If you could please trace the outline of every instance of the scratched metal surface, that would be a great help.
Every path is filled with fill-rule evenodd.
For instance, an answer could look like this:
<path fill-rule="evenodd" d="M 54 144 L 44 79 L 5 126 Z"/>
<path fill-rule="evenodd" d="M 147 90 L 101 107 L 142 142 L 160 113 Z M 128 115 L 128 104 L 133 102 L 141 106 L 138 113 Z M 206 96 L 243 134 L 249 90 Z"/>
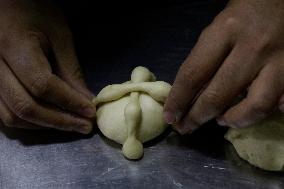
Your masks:
<path fill-rule="evenodd" d="M 64 189 L 113 188 L 164 188 L 191 188 L 195 189 L 204 188 L 271 188 L 276 189 L 284 187 L 283 174 L 265 172 L 251 166 L 238 158 L 232 146 L 223 139 L 225 129 L 217 127 L 215 123 L 211 121 L 202 129 L 190 136 L 181 136 L 169 130 L 162 136 L 156 140 L 146 144 L 144 159 L 137 161 L 129 161 L 123 158 L 119 146 L 101 136 L 96 130 L 90 136 L 54 131 L 28 131 L 3 128 L 0 134 L 0 189 L 47 189 L 60 188 Z M 123 11 L 121 17 L 102 17 L 108 22 L 102 22 L 97 13 L 90 13 L 84 6 L 77 8 L 82 11 L 72 12 L 65 7 L 68 16 L 72 18 L 72 27 L 75 33 L 76 40 L 80 61 L 86 74 L 88 83 L 93 92 L 97 93 L 104 85 L 111 83 L 118 83 L 128 79 L 132 68 L 138 65 L 143 65 L 148 67 L 156 74 L 159 79 L 172 82 L 180 64 L 192 47 L 201 31 L 223 7 L 224 3 L 210 0 L 190 2 L 180 1 L 176 4 L 169 2 L 161 7 L 157 6 L 135 11 Z"/>

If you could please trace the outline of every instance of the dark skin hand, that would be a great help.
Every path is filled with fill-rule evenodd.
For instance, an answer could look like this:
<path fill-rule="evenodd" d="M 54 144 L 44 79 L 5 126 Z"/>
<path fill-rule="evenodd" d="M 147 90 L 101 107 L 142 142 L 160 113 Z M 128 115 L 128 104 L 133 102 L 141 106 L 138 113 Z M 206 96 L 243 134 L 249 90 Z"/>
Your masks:
<path fill-rule="evenodd" d="M 263 119 L 276 109 L 279 109 L 284 112 L 284 18 L 284 0 L 231 0 L 227 6 L 201 34 L 197 43 L 179 70 L 164 109 L 164 115 L 167 122 L 171 124 L 182 134 L 191 133 L 209 120 L 217 118 L 219 125 L 223 125 L 231 127 L 244 127 Z M 236 104 L 233 103 L 243 91 L 247 91 L 246 96 Z"/>
<path fill-rule="evenodd" d="M 47 1 L 17 0 L 0 0 L 0 118 L 4 125 L 11 127 L 36 128 L 48 127 L 68 131 L 74 131 L 82 133 L 89 133 L 92 128 L 92 124 L 91 120 L 95 114 L 95 108 L 91 101 L 92 95 L 88 90 L 84 82 L 78 61 L 74 50 L 71 32 L 68 28 L 59 10 Z"/>

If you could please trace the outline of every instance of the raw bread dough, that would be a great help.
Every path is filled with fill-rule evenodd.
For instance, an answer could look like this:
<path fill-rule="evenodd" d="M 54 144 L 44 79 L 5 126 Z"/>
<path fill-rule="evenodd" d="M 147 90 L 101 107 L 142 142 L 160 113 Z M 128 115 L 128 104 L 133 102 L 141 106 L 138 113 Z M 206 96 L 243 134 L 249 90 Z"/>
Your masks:
<path fill-rule="evenodd" d="M 163 119 L 163 105 L 170 91 L 171 85 L 162 81 L 155 81 L 156 79 L 154 75 L 147 68 L 141 67 L 136 67 L 131 74 L 131 80 L 122 84 L 115 84 L 107 86 L 103 89 L 102 89 L 93 102 L 97 105 L 97 123 L 99 128 L 104 135 L 118 143 L 123 144 L 122 151 L 125 157 L 129 159 L 140 159 L 143 155 L 143 143 L 152 139 L 158 136 L 166 129 L 167 125 Z"/>
<path fill-rule="evenodd" d="M 236 129 L 231 128 L 226 134 L 225 138 L 232 143 L 236 150 L 239 156 L 253 165 L 265 170 L 274 171 L 283 171 L 284 159 L 284 114 L 276 113 L 271 116 L 263 121 L 246 128 Z"/>

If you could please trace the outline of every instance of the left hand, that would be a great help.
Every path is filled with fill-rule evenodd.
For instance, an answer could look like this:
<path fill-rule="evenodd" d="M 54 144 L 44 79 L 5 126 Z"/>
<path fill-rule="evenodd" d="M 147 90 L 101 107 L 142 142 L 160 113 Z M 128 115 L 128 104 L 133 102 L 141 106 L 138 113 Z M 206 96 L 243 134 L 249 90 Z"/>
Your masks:
<path fill-rule="evenodd" d="M 284 0 L 252 0 L 248 1 L 244 0 L 231 0 L 227 6 L 202 33 L 197 43 L 186 60 L 180 68 L 173 86 L 164 108 L 166 121 L 170 124 L 173 124 L 178 131 L 183 134 L 192 132 L 203 124 L 212 119 L 217 118 L 220 125 L 226 125 L 232 127 L 242 127 L 247 126 L 266 117 L 276 108 L 284 109 L 284 66 Z M 246 97 L 236 105 L 231 106 L 235 99 L 248 88 L 248 92 Z"/>
<path fill-rule="evenodd" d="M 95 107 L 91 101 L 92 95 L 85 85 L 80 66 L 75 51 L 72 34 L 61 12 L 51 1 L 31 0 L 0 0 L 0 123 L 8 127 L 33 128 L 44 128 L 46 127 L 68 131 L 74 131 L 86 134 L 91 132 L 92 128 L 92 119 L 95 115 L 96 111 Z"/>

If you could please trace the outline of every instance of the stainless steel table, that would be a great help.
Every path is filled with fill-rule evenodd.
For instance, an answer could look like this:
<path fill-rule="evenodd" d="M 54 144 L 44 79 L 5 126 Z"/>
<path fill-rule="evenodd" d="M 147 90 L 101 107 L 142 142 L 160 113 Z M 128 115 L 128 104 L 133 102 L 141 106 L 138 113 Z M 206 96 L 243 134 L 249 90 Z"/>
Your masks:
<path fill-rule="evenodd" d="M 253 167 L 238 158 L 232 146 L 222 138 L 227 129 L 218 127 L 214 122 L 210 122 L 200 130 L 189 136 L 180 136 L 169 129 L 164 135 L 146 145 L 144 158 L 139 161 L 128 161 L 121 154 L 120 146 L 108 140 L 99 134 L 96 129 L 91 135 L 85 136 L 79 134 L 54 131 L 35 131 L 15 130 L 2 127 L 0 135 L 0 189 L 48 189 L 59 188 L 66 189 L 111 188 L 154 188 L 207 188 L 243 188 L 284 188 L 283 174 L 266 172 Z M 176 4 L 171 3 L 135 13 L 125 11 L 120 18 L 103 18 L 110 22 L 97 22 L 100 18 L 92 18 L 89 11 L 74 16 L 80 16 L 71 24 L 74 31 L 80 60 L 87 77 L 87 82 L 95 94 L 105 85 L 111 83 L 117 83 L 127 80 L 132 69 L 139 64 L 149 67 L 159 79 L 172 82 L 179 66 L 194 44 L 202 28 L 209 23 L 212 19 L 222 8 L 225 4 L 213 0 L 188 2 L 182 1 Z M 89 19 L 84 18 L 87 15 Z"/>

